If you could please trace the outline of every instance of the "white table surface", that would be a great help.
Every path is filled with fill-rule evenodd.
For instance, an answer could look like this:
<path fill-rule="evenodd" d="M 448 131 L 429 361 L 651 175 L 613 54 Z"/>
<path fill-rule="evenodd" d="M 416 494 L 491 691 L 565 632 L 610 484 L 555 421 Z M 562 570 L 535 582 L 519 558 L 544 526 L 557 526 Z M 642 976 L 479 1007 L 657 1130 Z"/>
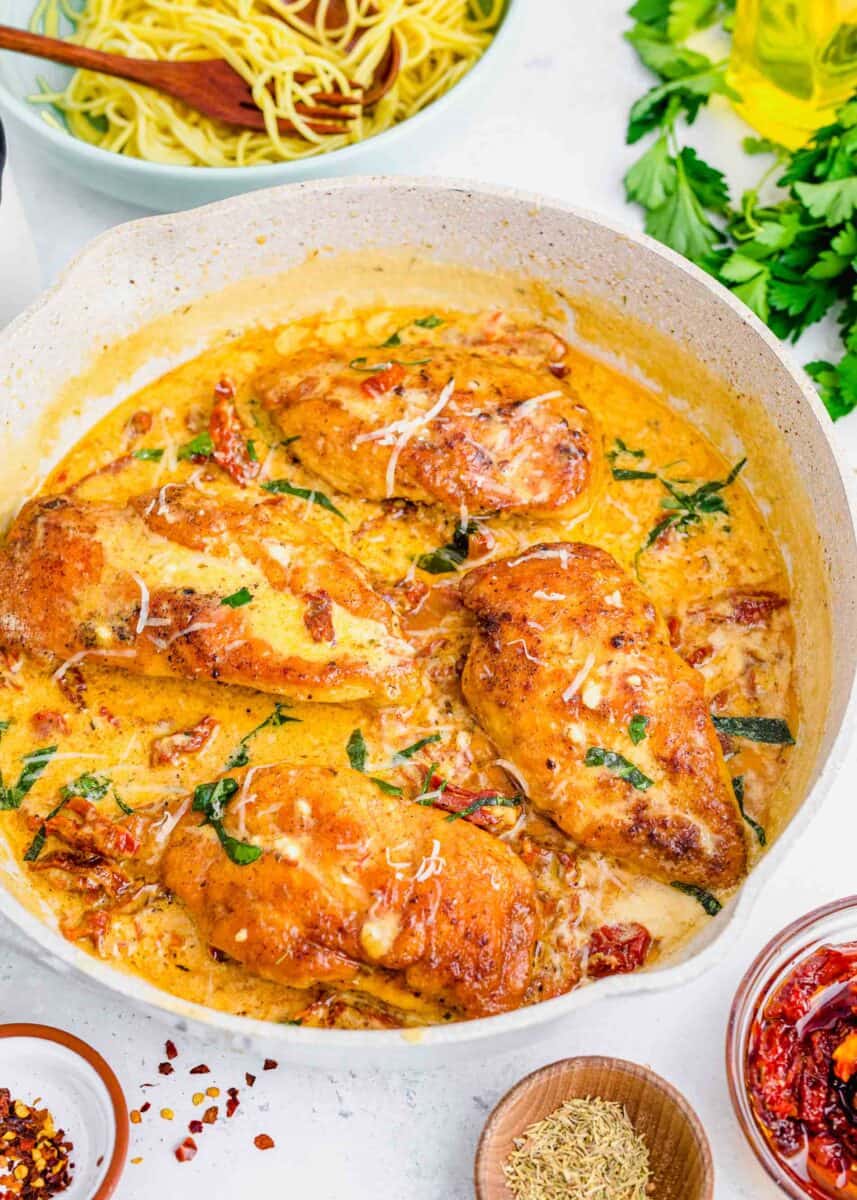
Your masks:
<path fill-rule="evenodd" d="M 612 1053 L 649 1064 L 679 1087 L 697 1108 L 711 1139 L 717 1171 L 716 1200 L 772 1200 L 780 1194 L 767 1180 L 744 1143 L 730 1109 L 723 1070 L 723 1036 L 730 999 L 744 970 L 761 945 L 790 919 L 825 901 L 854 892 L 854 771 L 845 770 L 817 821 L 777 870 L 728 960 L 682 991 L 600 1003 L 571 1018 L 553 1036 L 528 1049 L 432 1074 L 357 1075 L 346 1067 L 334 1074 L 284 1066 L 265 1074 L 233 1052 L 188 1034 L 177 1037 L 184 1065 L 207 1060 L 215 1073 L 199 1082 L 239 1085 L 247 1068 L 260 1077 L 233 1120 L 201 1137 L 197 1160 L 180 1168 L 170 1150 L 184 1135 L 190 1110 L 188 1079 L 182 1070 L 144 1094 L 138 1084 L 156 1079 L 168 1026 L 73 978 L 60 977 L 15 948 L 8 933 L 0 945 L 0 1020 L 39 1020 L 68 1028 L 97 1046 L 117 1069 L 132 1107 L 149 1098 L 154 1106 L 145 1123 L 132 1129 L 132 1154 L 144 1156 L 141 1165 L 129 1165 L 119 1191 L 122 1200 L 147 1200 L 156 1195 L 192 1200 L 265 1194 L 304 1200 L 374 1200 L 380 1194 L 416 1200 L 464 1200 L 472 1195 L 472 1158 L 481 1126 L 494 1102 L 524 1073 L 562 1057 L 584 1053 Z M 478 131 L 415 162 L 402 155 L 401 172 L 467 177 L 549 193 L 636 225 L 640 216 L 624 202 L 620 177 L 635 152 L 624 147 L 624 121 L 629 104 L 649 83 L 622 39 L 624 0 L 527 0 L 540 19 L 528 23 L 507 80 L 493 93 Z M 89 239 L 112 225 L 144 214 L 64 181 L 23 142 L 11 139 L 12 170 L 33 228 L 46 285 Z M 743 128 L 725 105 L 700 119 L 694 133 L 697 144 L 741 186 L 753 180 L 758 163 L 745 160 L 738 147 Z M 853 464 L 857 462 L 857 413 L 836 430 Z M 803 360 L 835 347 L 829 328 L 801 347 Z M 262 1154 L 251 1143 L 261 1130 L 275 1137 L 277 1149 Z M 174 1107 L 177 1119 L 171 1126 L 154 1115 L 161 1106 Z"/>

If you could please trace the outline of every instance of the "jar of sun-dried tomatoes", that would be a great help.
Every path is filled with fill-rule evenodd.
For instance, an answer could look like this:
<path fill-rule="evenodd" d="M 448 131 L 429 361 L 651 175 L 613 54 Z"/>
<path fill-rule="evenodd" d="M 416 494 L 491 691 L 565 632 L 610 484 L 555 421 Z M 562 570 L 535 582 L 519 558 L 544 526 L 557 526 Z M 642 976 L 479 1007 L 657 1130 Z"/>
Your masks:
<path fill-rule="evenodd" d="M 743 979 L 734 1001 L 727 1031 L 726 1066 L 732 1102 L 741 1127 L 759 1161 L 783 1192 L 797 1200 L 857 1200 L 857 895 L 821 907 L 789 925 L 762 950 Z"/>

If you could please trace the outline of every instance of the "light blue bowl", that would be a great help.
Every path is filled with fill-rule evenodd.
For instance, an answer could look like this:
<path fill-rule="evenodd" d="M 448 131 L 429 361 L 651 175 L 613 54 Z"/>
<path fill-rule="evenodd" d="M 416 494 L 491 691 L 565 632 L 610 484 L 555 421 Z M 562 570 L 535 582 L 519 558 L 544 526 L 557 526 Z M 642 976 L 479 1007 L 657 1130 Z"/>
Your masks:
<path fill-rule="evenodd" d="M 63 87 L 71 71 L 32 57 L 0 51 L 0 109 L 31 144 L 48 154 L 54 167 L 88 186 L 128 202 L 158 211 L 177 211 L 247 192 L 295 181 L 355 174 L 384 174 L 415 169 L 427 148 L 463 136 L 469 123 L 477 116 L 479 92 L 502 81 L 508 52 L 514 44 L 518 22 L 522 21 L 526 0 L 507 0 L 505 17 L 486 53 L 455 87 L 413 117 L 365 141 L 305 160 L 238 168 L 187 167 L 156 164 L 98 149 L 45 122 L 41 109 L 25 99 L 38 91 L 37 77 L 46 77 L 51 86 Z M 26 28 L 30 20 L 36 0 L 0 0 L 0 23 Z"/>

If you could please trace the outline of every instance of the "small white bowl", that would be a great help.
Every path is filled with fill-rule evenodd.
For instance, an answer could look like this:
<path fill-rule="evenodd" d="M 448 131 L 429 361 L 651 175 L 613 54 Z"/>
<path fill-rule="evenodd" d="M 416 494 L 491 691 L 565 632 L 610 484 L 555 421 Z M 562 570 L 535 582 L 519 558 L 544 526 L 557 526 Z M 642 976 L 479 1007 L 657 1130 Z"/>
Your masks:
<path fill-rule="evenodd" d="M 71 1185 L 64 1194 L 65 1200 L 105 1200 L 114 1195 L 125 1164 L 129 1140 L 129 1123 L 127 1107 L 119 1082 L 106 1061 L 88 1044 L 62 1030 L 35 1024 L 0 1024 L 0 1081 L 11 1093 L 13 1099 L 47 1108 L 73 1145 L 71 1160 L 74 1165 Z"/>
<path fill-rule="evenodd" d="M 97 148 L 44 121 L 42 110 L 26 99 L 39 91 L 37 79 L 44 76 L 53 87 L 63 87 L 72 74 L 71 69 L 20 54 L 0 51 L 0 109 L 30 144 L 50 155 L 52 165 L 88 186 L 128 202 L 157 211 L 179 211 L 247 192 L 290 182 L 355 174 L 384 174 L 418 167 L 428 147 L 460 138 L 470 122 L 477 117 L 476 93 L 492 80 L 502 82 L 505 54 L 515 43 L 515 25 L 523 19 L 526 0 L 507 0 L 505 13 L 494 38 L 478 63 L 449 91 L 410 118 L 366 140 L 307 159 L 254 166 L 225 168 L 178 166 L 154 163 Z M 37 0 L 0 0 L 0 22 L 21 28 L 28 27 Z"/>

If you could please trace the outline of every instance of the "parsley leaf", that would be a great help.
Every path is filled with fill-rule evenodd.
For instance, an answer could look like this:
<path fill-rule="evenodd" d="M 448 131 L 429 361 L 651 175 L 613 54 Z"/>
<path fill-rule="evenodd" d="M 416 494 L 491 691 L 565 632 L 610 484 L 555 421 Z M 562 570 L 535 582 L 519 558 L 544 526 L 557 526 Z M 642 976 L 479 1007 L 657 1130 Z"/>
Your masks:
<path fill-rule="evenodd" d="M 142 461 L 150 461 L 159 462 L 162 458 L 165 452 L 163 448 L 140 448 L 132 451 L 132 457 Z"/>
<path fill-rule="evenodd" d="M 413 324 L 419 327 L 429 329 L 434 329 L 445 323 L 443 319 L 434 314 L 430 314 L 424 317 L 416 319 Z"/>

